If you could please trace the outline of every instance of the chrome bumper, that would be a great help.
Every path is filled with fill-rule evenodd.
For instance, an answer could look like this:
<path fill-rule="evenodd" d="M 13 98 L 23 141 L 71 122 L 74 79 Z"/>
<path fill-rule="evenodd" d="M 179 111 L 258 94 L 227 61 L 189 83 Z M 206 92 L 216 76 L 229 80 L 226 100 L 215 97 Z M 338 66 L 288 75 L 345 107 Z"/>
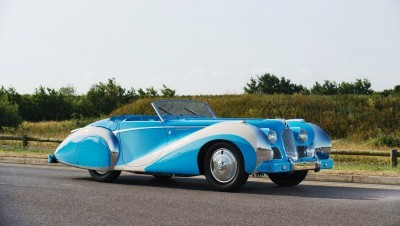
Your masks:
<path fill-rule="evenodd" d="M 292 170 L 296 171 L 313 170 L 317 172 L 322 168 L 318 162 L 295 162 L 297 163 L 292 163 Z"/>

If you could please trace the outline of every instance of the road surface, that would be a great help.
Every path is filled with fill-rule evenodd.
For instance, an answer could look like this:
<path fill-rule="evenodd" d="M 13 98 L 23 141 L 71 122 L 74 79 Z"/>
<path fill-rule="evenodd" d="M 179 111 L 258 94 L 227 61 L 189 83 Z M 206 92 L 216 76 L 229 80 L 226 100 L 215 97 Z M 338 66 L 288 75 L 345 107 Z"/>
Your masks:
<path fill-rule="evenodd" d="M 374 185 L 316 182 L 304 182 L 297 187 L 285 188 L 278 187 L 264 178 L 252 178 L 239 193 L 227 193 L 214 191 L 204 178 L 173 178 L 167 181 L 159 181 L 150 176 L 123 173 L 117 181 L 111 184 L 92 181 L 87 171 L 64 167 L 54 167 L 19 165 L 0 163 L 0 225 L 108 225 L 112 224 L 125 225 L 209 225 L 213 224 L 254 225 L 276 225 L 280 224 L 293 225 L 400 225 L 400 186 Z"/>

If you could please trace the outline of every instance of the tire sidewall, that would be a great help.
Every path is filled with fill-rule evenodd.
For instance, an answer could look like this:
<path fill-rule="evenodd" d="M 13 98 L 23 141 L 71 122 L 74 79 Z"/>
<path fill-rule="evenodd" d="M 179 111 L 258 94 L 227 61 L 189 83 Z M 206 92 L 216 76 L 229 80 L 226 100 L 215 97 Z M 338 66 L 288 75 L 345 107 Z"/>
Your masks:
<path fill-rule="evenodd" d="M 112 182 L 116 180 L 119 176 L 121 172 L 122 171 L 109 171 L 103 174 L 101 173 L 99 173 L 95 170 L 88 170 L 90 175 L 91 175 L 94 180 L 101 182 Z"/>
<path fill-rule="evenodd" d="M 268 174 L 268 176 L 276 185 L 283 186 L 295 186 L 302 182 L 304 180 L 308 173 L 308 171 L 296 171 L 292 173 L 282 173 Z"/>

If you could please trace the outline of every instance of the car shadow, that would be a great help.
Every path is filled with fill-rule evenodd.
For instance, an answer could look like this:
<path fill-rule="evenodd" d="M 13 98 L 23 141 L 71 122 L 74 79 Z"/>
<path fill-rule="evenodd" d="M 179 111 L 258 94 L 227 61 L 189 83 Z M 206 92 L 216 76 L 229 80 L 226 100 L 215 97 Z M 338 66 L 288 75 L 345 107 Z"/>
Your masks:
<path fill-rule="evenodd" d="M 323 185 L 306 183 L 291 187 L 280 187 L 265 179 L 265 181 L 249 181 L 238 191 L 236 193 L 244 195 L 284 196 L 294 197 L 326 199 L 370 200 L 375 200 L 390 196 L 400 196 L 400 190 L 393 190 L 374 188 L 355 187 L 341 183 L 339 184 L 333 183 L 321 184 Z M 149 175 L 123 174 L 112 184 L 122 185 L 147 187 L 168 188 L 190 190 L 206 192 L 219 192 L 210 185 L 205 178 L 175 177 L 168 179 L 157 179 Z M 88 177 L 83 178 L 74 178 L 78 180 L 91 181 L 97 183 Z"/>

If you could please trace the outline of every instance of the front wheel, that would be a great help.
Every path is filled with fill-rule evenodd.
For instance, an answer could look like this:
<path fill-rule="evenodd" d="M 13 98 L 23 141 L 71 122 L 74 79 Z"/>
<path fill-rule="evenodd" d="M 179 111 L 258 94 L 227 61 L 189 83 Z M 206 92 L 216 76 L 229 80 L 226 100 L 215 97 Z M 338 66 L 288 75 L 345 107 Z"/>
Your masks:
<path fill-rule="evenodd" d="M 116 180 L 119 176 L 121 173 L 121 171 L 110 171 L 104 172 L 93 170 L 89 170 L 88 169 L 89 173 L 95 181 L 104 182 L 112 182 Z"/>
<path fill-rule="evenodd" d="M 268 174 L 268 176 L 276 185 L 283 186 L 295 186 L 302 182 L 305 178 L 307 175 L 308 171 L 294 171 L 296 172 L 282 173 L 278 173 Z"/>
<path fill-rule="evenodd" d="M 245 171 L 244 165 L 244 161 L 240 151 L 230 143 L 223 142 L 219 142 L 212 145 L 208 150 L 205 157 L 204 164 L 204 171 L 206 178 L 210 184 L 220 191 L 235 191 L 241 188 L 245 184 L 247 180 L 249 175 Z"/>

